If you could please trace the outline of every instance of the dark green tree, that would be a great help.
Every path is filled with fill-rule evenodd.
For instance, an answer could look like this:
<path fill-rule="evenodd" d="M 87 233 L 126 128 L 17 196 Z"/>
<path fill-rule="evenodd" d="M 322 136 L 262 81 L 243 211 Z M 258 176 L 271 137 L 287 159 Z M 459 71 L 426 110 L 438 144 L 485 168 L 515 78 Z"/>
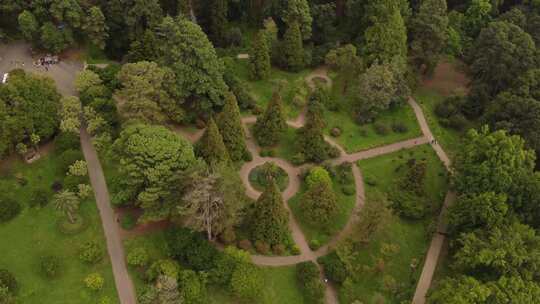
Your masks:
<path fill-rule="evenodd" d="M 122 13 L 124 19 L 127 26 L 127 33 L 130 39 L 133 40 L 143 35 L 144 31 L 158 26 L 163 16 L 162 10 L 160 6 L 159 0 L 134 0 L 126 7 L 124 3 L 124 10 Z"/>
<path fill-rule="evenodd" d="M 312 25 L 313 19 L 311 15 L 310 8 L 307 0 L 288 0 L 287 3 L 287 7 L 284 12 L 283 21 L 290 27 L 292 23 L 297 22 L 299 26 L 301 33 L 302 40 L 307 40 L 311 38 L 312 34 Z"/>
<path fill-rule="evenodd" d="M 257 201 L 253 204 L 250 215 L 248 218 L 249 226 L 252 240 L 257 240 L 265 242 L 271 246 L 285 243 L 289 238 L 289 230 L 288 226 L 289 218 L 288 213 L 284 206 L 284 202 L 277 186 L 273 180 L 270 180 L 265 190 L 260 196 Z"/>
<path fill-rule="evenodd" d="M 252 43 L 252 46 L 250 54 L 250 75 L 252 79 L 258 80 L 265 79 L 269 76 L 271 67 L 270 60 L 270 52 L 269 47 L 267 43 L 267 38 L 266 34 L 264 30 L 259 30 L 259 31 L 255 39 Z"/>
<path fill-rule="evenodd" d="M 281 97 L 279 92 L 274 92 L 272 99 L 269 103 L 266 110 L 262 116 L 257 118 L 257 122 L 254 126 L 253 131 L 258 143 L 262 146 L 270 146 L 275 145 L 279 142 L 280 138 L 284 131 L 286 131 L 287 125 L 285 118 Z"/>
<path fill-rule="evenodd" d="M 89 11 L 89 15 L 85 19 L 85 21 L 83 25 L 83 29 L 86 33 L 92 43 L 97 46 L 101 49 L 105 49 L 105 43 L 108 37 L 108 28 L 105 22 L 105 18 L 101 10 L 98 6 L 92 6 Z"/>
<path fill-rule="evenodd" d="M 295 22 L 290 23 L 284 35 L 284 39 L 282 47 L 283 55 L 284 56 L 287 69 L 293 71 L 297 71 L 301 70 L 304 66 L 304 52 L 302 38 L 298 22 L 294 21 Z"/>
<path fill-rule="evenodd" d="M 29 11 L 25 10 L 18 16 L 18 22 L 19 28 L 24 38 L 28 41 L 33 42 L 34 39 L 37 32 L 38 32 L 39 26 L 38 22 L 33 14 Z"/>
<path fill-rule="evenodd" d="M 400 9 L 400 5 L 398 0 L 376 0 L 371 5 L 371 11 L 375 14 L 370 17 L 372 25 L 365 30 L 365 47 L 364 51 L 367 56 L 367 60 L 369 64 L 377 61 L 381 63 L 390 62 L 395 56 L 405 59 L 407 55 L 407 33 L 404 21 Z"/>
<path fill-rule="evenodd" d="M 325 125 L 322 115 L 323 115 L 323 107 L 317 100 L 311 100 L 308 105 L 308 111 L 306 115 L 306 122 L 304 126 L 297 131 L 297 137 L 298 149 L 306 161 L 321 162 L 329 158 L 333 148 L 325 141 L 323 132 Z"/>
<path fill-rule="evenodd" d="M 242 125 L 240 111 L 235 96 L 230 92 L 226 94 L 225 104 L 221 113 L 218 114 L 216 121 L 223 139 L 223 141 L 228 151 L 230 158 L 234 161 L 247 160 L 251 158 L 250 152 L 248 150 L 245 141 L 245 132 Z"/>
<path fill-rule="evenodd" d="M 210 7 L 210 36 L 215 44 L 219 46 L 224 46 L 225 39 L 228 28 L 228 21 L 227 17 L 228 13 L 228 0 L 212 0 Z"/>
<path fill-rule="evenodd" d="M 209 166 L 211 168 L 216 168 L 221 165 L 225 165 L 230 162 L 230 158 L 227 149 L 224 144 L 223 139 L 215 122 L 213 118 L 210 118 L 205 132 L 203 136 L 197 144 L 195 150 L 197 155 L 203 158 Z"/>
<path fill-rule="evenodd" d="M 320 182 L 310 187 L 300 200 L 300 207 L 303 212 L 304 217 L 311 223 L 318 226 L 323 227 L 327 225 L 333 220 L 339 209 L 338 208 L 336 196 L 333 189 L 332 184 L 325 182 Z"/>
<path fill-rule="evenodd" d="M 227 87 L 223 79 L 223 72 L 224 68 L 222 63 L 218 58 L 214 48 L 200 27 L 192 22 L 180 17 L 175 20 L 169 17 L 165 17 L 160 27 L 159 42 L 162 55 L 161 64 L 170 68 L 176 73 L 176 83 L 173 88 L 180 103 L 185 102 L 188 106 L 192 106 L 201 113 L 209 111 L 215 106 L 219 106 L 223 104 L 223 95 L 227 92 Z"/>
<path fill-rule="evenodd" d="M 486 304 L 488 298 L 491 294 L 491 290 L 473 277 L 467 276 L 460 276 L 456 278 L 449 278 L 445 279 L 439 284 L 434 292 L 429 295 L 428 302 L 430 304 Z"/>
<path fill-rule="evenodd" d="M 127 59 L 129 62 L 148 61 L 157 61 L 159 58 L 159 52 L 156 47 L 158 40 L 155 34 L 152 30 L 148 29 L 142 35 L 137 37 L 130 45 L 129 51 L 127 55 Z"/>
<path fill-rule="evenodd" d="M 428 0 L 422 2 L 419 12 L 413 20 L 412 29 L 412 38 L 411 51 L 417 67 L 425 65 L 427 73 L 431 73 L 437 64 L 439 57 L 446 45 L 448 21 L 446 0 Z"/>
<path fill-rule="evenodd" d="M 506 217 L 509 208 L 506 195 L 500 194 L 496 194 L 492 192 L 486 192 L 479 194 L 465 195 L 459 198 L 455 204 L 449 209 L 449 222 L 450 230 L 454 233 L 473 230 L 478 228 L 487 229 L 491 229 L 500 225 Z"/>

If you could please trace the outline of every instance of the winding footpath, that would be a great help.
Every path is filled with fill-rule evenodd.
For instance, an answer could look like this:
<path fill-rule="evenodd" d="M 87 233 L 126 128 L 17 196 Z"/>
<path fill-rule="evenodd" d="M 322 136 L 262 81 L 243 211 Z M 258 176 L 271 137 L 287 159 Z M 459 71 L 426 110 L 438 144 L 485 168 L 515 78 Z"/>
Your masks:
<path fill-rule="evenodd" d="M 299 177 L 302 170 L 310 165 L 296 166 L 282 159 L 270 157 L 260 157 L 260 149 L 251 135 L 248 126 L 256 122 L 256 116 L 249 116 L 241 119 L 245 130 L 247 147 L 253 156 L 252 160 L 241 167 L 239 174 L 245 186 L 247 195 L 256 200 L 261 193 L 254 189 L 249 181 L 249 172 L 256 167 L 270 161 L 275 163 L 287 172 L 289 176 L 289 183 L 283 194 L 286 208 L 289 212 L 291 234 L 301 253 L 295 256 L 266 256 L 256 255 L 252 256 L 253 263 L 263 266 L 281 266 L 292 265 L 306 261 L 312 261 L 317 263 L 317 258 L 325 255 L 335 247 L 339 242 L 350 234 L 365 202 L 365 188 L 361 172 L 356 163 L 360 160 L 375 157 L 429 143 L 434 139 L 420 107 L 411 97 L 408 102 L 413 109 L 422 131 L 423 136 L 351 154 L 347 154 L 344 149 L 329 137 L 324 137 L 328 142 L 339 149 L 340 157 L 332 160 L 332 164 L 351 163 L 356 189 L 356 201 L 350 217 L 344 228 L 327 244 L 315 251 L 311 250 L 306 239 L 298 223 L 290 210 L 287 202 L 299 191 L 301 182 Z M 102 169 L 96 152 L 91 143 L 91 139 L 85 130 L 81 130 L 81 142 L 84 155 L 88 163 L 89 175 L 94 190 L 104 229 L 116 284 L 121 304 L 136 304 L 134 288 L 126 267 L 120 231 L 114 211 L 111 207 L 110 200 Z M 445 237 L 446 227 L 444 216 L 447 208 L 455 198 L 455 194 L 448 192 L 439 219 L 438 230 L 432 241 L 426 256 L 424 265 L 413 300 L 413 304 L 424 304 L 426 295 L 431 283 Z M 191 131 L 180 127 L 174 127 L 175 131 L 194 143 L 202 136 L 204 130 Z M 314 87 L 314 79 L 322 78 L 331 86 L 331 79 L 326 75 L 326 70 L 322 68 L 315 71 L 305 78 L 309 86 Z M 336 288 L 329 281 L 326 285 L 326 304 L 339 304 Z M 301 128 L 305 123 L 306 112 L 304 108 L 297 119 L 287 122 L 292 128 Z M 442 148 L 438 145 L 432 145 L 444 165 L 450 170 L 450 160 Z M 320 266 L 322 280 L 324 275 Z"/>

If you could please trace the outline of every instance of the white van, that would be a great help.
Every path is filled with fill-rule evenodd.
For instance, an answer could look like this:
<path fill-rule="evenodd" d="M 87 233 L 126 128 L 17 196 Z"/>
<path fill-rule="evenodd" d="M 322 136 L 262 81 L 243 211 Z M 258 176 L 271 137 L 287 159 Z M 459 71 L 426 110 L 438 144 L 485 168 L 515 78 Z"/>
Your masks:
<path fill-rule="evenodd" d="M 7 82 L 8 79 L 9 73 L 4 73 L 3 75 L 2 84 L 8 83 Z"/>

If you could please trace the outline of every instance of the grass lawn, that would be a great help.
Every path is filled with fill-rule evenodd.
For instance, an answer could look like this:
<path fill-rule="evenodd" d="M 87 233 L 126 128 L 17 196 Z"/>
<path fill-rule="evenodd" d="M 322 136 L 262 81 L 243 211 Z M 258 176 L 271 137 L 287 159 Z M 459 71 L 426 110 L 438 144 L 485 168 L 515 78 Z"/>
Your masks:
<path fill-rule="evenodd" d="M 288 267 L 261 267 L 265 281 L 264 298 L 270 300 L 264 303 L 277 303 L 304 304 L 303 297 L 301 290 L 297 287 L 295 265 Z M 167 247 L 163 232 L 154 232 L 140 236 L 124 241 L 127 254 L 132 248 L 143 247 L 147 249 L 151 261 L 167 257 Z M 220 287 L 209 285 L 208 289 L 209 303 L 214 304 L 232 304 L 239 303 L 239 300 L 234 297 L 226 290 Z M 142 276 L 137 270 L 130 267 L 130 272 L 134 281 L 136 288 L 143 288 L 146 283 L 143 281 Z"/>
<path fill-rule="evenodd" d="M 282 92 L 282 97 L 286 115 L 289 118 L 293 118 L 297 117 L 304 105 L 293 105 L 293 100 L 294 94 L 291 92 L 295 89 L 299 90 L 302 96 L 306 97 L 308 92 L 307 85 L 304 78 L 310 73 L 310 70 L 306 70 L 296 73 L 287 72 L 273 67 L 271 69 L 270 76 L 265 80 L 254 81 L 249 78 L 249 60 L 243 60 L 235 59 L 235 73 L 247 86 L 248 92 L 251 93 L 263 111 L 272 97 L 273 93 L 278 87 L 278 86 L 283 79 L 287 84 Z M 252 113 L 244 113 L 248 115 Z"/>
<path fill-rule="evenodd" d="M 369 244 L 360 248 L 355 260 L 358 265 L 365 265 L 369 267 L 374 267 L 382 257 L 381 248 L 386 244 L 398 245 L 399 250 L 386 259 L 379 271 L 366 271 L 355 281 L 349 293 L 354 296 L 347 296 L 343 289 L 340 290 L 340 298 L 343 303 L 350 303 L 355 299 L 368 303 L 382 299 L 384 303 L 398 303 L 402 300 L 410 300 L 416 286 L 416 282 L 420 274 L 426 252 L 431 238 L 430 229 L 430 223 L 437 217 L 428 217 L 423 220 L 407 220 L 394 214 L 390 221 L 373 236 Z M 401 173 L 396 169 L 410 158 L 425 159 L 428 163 L 425 187 L 427 191 L 427 195 L 436 205 L 441 205 L 448 187 L 445 169 L 430 146 L 424 145 L 409 150 L 405 150 L 375 158 L 359 161 L 359 165 L 364 175 L 366 183 L 366 196 L 369 203 L 377 192 L 389 193 L 395 189 L 395 183 Z M 399 284 L 398 290 L 401 298 L 396 297 L 386 288 L 384 283 L 390 276 Z M 414 273 L 411 271 L 410 264 L 413 259 L 417 260 L 419 265 Z"/>
<path fill-rule="evenodd" d="M 325 111 L 326 130 L 326 134 L 330 135 L 330 131 L 337 126 L 342 130 L 342 134 L 335 139 L 348 153 L 352 153 L 405 140 L 421 136 L 421 131 L 416 119 L 413 109 L 407 105 L 387 109 L 378 116 L 376 123 L 385 124 L 389 130 L 386 135 L 377 134 L 374 127 L 375 123 L 360 125 L 353 121 L 350 110 L 342 110 L 335 112 Z M 400 123 L 407 127 L 404 133 L 399 133 L 392 130 L 392 124 Z"/>
<path fill-rule="evenodd" d="M 305 182 L 298 193 L 288 201 L 291 210 L 298 221 L 303 232 L 311 247 L 313 240 L 321 246 L 329 242 L 334 235 L 341 231 L 348 221 L 355 204 L 355 193 L 346 196 L 341 190 L 343 186 L 337 181 L 337 178 L 333 177 L 333 188 L 336 195 L 339 207 L 339 212 L 331 222 L 328 227 L 322 227 L 311 224 L 302 217 L 302 211 L 300 208 L 300 201 L 303 194 L 307 191 Z"/>
<path fill-rule="evenodd" d="M 463 133 L 456 130 L 444 127 L 439 122 L 434 112 L 437 104 L 442 101 L 445 97 L 433 90 L 423 88 L 419 88 L 413 95 L 415 99 L 422 108 L 427 121 L 432 132 L 435 137 L 439 142 L 450 158 L 458 151 L 463 135 Z"/>
<path fill-rule="evenodd" d="M 67 235 L 60 232 L 57 227 L 58 220 L 62 217 L 54 208 L 52 202 L 42 208 L 37 207 L 31 208 L 27 207 L 27 203 L 32 194 L 32 190 L 39 186 L 49 189 L 54 180 L 61 180 L 57 167 L 58 159 L 53 155 L 43 158 L 30 166 L 18 161 L 11 169 L 11 173 L 0 177 L 0 189 L 11 192 L 23 206 L 22 212 L 14 219 L 6 223 L 0 224 L 0 246 L 2 254 L 0 261 L 0 268 L 5 268 L 12 272 L 18 280 L 20 287 L 18 298 L 21 303 L 53 303 L 57 304 L 68 303 L 85 303 L 94 304 L 103 297 L 109 297 L 112 303 L 118 303 L 116 290 L 101 223 L 97 208 L 93 199 L 89 199 L 81 203 L 80 213 L 84 218 L 88 226 L 85 230 L 75 235 Z M 103 246 L 103 260 L 95 265 L 87 265 L 79 259 L 79 245 L 91 240 L 95 240 Z M 60 275 L 54 279 L 48 279 L 41 275 L 39 267 L 39 257 L 44 255 L 54 255 L 59 257 L 62 263 Z M 83 279 L 92 272 L 98 272 L 106 279 L 103 289 L 98 292 L 91 292 L 84 286 Z M 29 181 L 25 186 L 21 186 L 13 176 L 19 173 Z"/>

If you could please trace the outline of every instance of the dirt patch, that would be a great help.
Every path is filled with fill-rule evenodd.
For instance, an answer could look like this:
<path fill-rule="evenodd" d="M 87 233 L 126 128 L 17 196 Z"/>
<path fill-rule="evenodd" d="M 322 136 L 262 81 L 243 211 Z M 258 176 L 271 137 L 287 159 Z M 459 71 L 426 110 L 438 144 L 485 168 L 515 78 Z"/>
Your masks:
<path fill-rule="evenodd" d="M 464 71 L 463 64 L 459 62 L 450 62 L 446 60 L 442 60 L 437 66 L 434 71 L 433 75 L 423 80 L 423 87 L 436 91 L 442 95 L 446 96 L 458 92 L 467 92 L 468 90 L 469 79 Z"/>

